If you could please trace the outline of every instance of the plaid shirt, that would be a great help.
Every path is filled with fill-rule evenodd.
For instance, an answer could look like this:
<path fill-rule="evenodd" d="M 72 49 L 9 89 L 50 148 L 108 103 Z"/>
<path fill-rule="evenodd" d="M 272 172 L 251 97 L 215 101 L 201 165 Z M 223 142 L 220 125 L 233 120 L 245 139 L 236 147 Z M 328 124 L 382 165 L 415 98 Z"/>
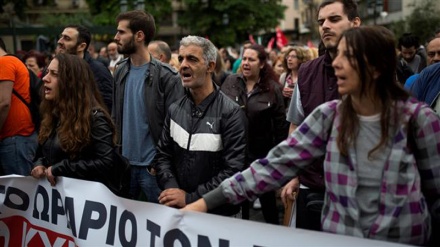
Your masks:
<path fill-rule="evenodd" d="M 229 202 L 239 202 L 245 199 L 254 199 L 256 195 L 282 186 L 316 158 L 325 155 L 324 169 L 325 173 L 326 195 L 323 208 L 321 222 L 324 231 L 346 235 L 413 244 L 423 244 L 427 242 L 431 229 L 431 222 L 427 201 L 431 203 L 439 201 L 440 189 L 440 120 L 428 106 L 413 99 L 396 102 L 396 108 L 399 113 L 399 119 L 392 122 L 392 135 L 389 143 L 391 151 L 385 161 L 378 208 L 379 215 L 371 227 L 368 236 L 364 236 L 363 232 L 359 224 L 360 213 L 355 194 L 357 186 L 356 159 L 353 148 L 349 149 L 349 156 L 341 155 L 337 146 L 336 140 L 341 124 L 338 110 L 339 100 L 330 101 L 318 107 L 290 137 L 271 150 L 266 158 L 258 160 L 252 163 L 250 168 L 235 175 L 222 183 L 223 194 Z M 412 139 L 417 149 L 414 156 L 410 143 Z M 412 127 L 409 137 L 408 126 Z"/>

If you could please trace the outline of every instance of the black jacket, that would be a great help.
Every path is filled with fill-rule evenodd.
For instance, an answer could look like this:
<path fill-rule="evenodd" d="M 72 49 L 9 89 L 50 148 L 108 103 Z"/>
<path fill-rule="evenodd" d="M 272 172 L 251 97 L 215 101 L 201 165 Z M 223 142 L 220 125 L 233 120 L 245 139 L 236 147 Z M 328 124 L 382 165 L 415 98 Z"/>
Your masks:
<path fill-rule="evenodd" d="M 149 70 L 149 75 L 144 81 L 146 84 L 144 95 L 147 106 L 147 112 L 149 113 L 148 122 L 155 145 L 158 141 L 163 128 L 163 123 L 169 106 L 184 95 L 184 91 L 179 74 L 172 68 L 168 65 L 160 62 L 150 56 L 151 60 Z M 130 69 L 130 59 L 126 58 L 119 63 L 114 75 L 114 86 L 112 118 L 116 126 L 119 144 L 121 144 L 122 128 L 122 121 L 124 100 L 125 82 Z"/>
<path fill-rule="evenodd" d="M 256 159 L 265 157 L 269 151 L 271 149 L 286 138 L 288 133 L 283 94 L 282 96 L 281 88 L 277 82 L 271 80 L 267 87 L 260 83 L 248 98 L 247 94 L 245 80 L 241 74 L 234 74 L 227 77 L 221 88 L 224 93 L 241 106 L 247 116 L 248 122 L 248 161 L 250 163 Z"/>
<path fill-rule="evenodd" d="M 208 192 L 218 187 L 223 180 L 242 170 L 244 166 L 246 138 L 246 120 L 240 108 L 217 88 L 214 92 L 209 95 L 203 102 L 195 106 L 189 93 L 182 99 L 171 105 L 167 115 L 162 136 L 159 142 L 155 159 L 158 184 L 162 189 L 179 188 L 186 192 L 186 204 L 194 202 Z M 215 214 L 226 215 L 232 215 L 238 213 L 240 206 L 226 205 L 211 212 Z"/>
<path fill-rule="evenodd" d="M 84 60 L 88 63 L 94 75 L 95 80 L 97 84 L 98 90 L 100 91 L 101 95 L 109 113 L 111 113 L 112 109 L 112 105 L 113 99 L 112 100 L 113 88 L 113 78 L 108 68 L 104 66 L 101 62 L 93 59 L 87 51 L 84 55 Z"/>
<path fill-rule="evenodd" d="M 52 174 L 55 176 L 61 176 L 99 182 L 107 185 L 112 181 L 120 180 L 113 172 L 114 149 L 113 138 L 113 130 L 109 121 L 101 111 L 95 111 L 91 114 L 92 120 L 92 126 L 91 141 L 89 145 L 83 148 L 81 152 L 74 158 L 69 157 L 69 154 L 62 150 L 55 130 L 43 144 L 39 146 L 37 153 L 37 159 L 34 166 L 43 165 L 46 167 L 52 166 Z"/>

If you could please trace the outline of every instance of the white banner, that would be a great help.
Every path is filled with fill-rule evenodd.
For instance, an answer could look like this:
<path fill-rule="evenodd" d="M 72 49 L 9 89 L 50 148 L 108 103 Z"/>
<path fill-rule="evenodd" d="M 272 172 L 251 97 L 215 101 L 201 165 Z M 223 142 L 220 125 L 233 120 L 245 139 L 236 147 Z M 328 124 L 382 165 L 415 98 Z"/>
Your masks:
<path fill-rule="evenodd" d="M 380 246 L 403 246 L 398 244 L 297 229 L 195 212 L 182 212 L 176 209 L 160 205 L 124 199 L 113 195 L 103 184 L 79 180 L 59 177 L 56 187 L 50 186 L 46 179 L 37 180 L 31 177 L 9 176 L 0 177 L 0 246 L 54 246 L 58 247 L 89 246 L 176 246 L 180 247 L 201 246 L 218 246 L 222 247 L 237 246 Z"/>

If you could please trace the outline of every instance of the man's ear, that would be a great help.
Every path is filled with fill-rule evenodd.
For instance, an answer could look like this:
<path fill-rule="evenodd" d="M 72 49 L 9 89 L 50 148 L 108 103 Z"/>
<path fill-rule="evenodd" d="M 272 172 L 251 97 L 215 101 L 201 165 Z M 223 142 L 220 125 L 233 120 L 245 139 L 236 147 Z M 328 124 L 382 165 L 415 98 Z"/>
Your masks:
<path fill-rule="evenodd" d="M 144 40 L 145 39 L 145 35 L 142 31 L 138 31 L 137 33 L 136 31 L 135 37 L 136 41 L 140 41 L 139 42 Z"/>
<path fill-rule="evenodd" d="M 77 46 L 77 52 L 84 52 L 86 47 L 87 46 L 85 42 L 81 43 L 81 44 Z"/>
<path fill-rule="evenodd" d="M 361 19 L 359 17 L 355 17 L 352 22 L 352 27 L 359 27 L 361 24 Z"/>
<path fill-rule="evenodd" d="M 208 67 L 207 72 L 210 73 L 214 72 L 216 64 L 214 61 L 210 61 L 208 64 Z"/>
<path fill-rule="evenodd" d="M 159 59 L 160 61 L 165 63 L 165 55 L 164 54 L 160 54 L 159 57 Z"/>

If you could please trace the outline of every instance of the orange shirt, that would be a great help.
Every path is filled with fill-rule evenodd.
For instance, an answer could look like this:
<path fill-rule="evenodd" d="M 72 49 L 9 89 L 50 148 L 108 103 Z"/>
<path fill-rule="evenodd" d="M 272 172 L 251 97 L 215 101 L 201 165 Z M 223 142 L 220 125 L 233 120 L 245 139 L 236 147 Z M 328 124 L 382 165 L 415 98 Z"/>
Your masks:
<path fill-rule="evenodd" d="M 28 136 L 32 134 L 34 130 L 34 124 L 33 124 L 29 108 L 18 98 L 12 93 L 11 98 L 11 104 L 9 112 L 3 127 L 0 131 L 0 140 L 5 139 L 3 138 L 19 135 L 24 136 Z M 13 56 L 0 56 L 0 81 L 13 81 L 13 89 L 19 93 L 28 103 L 30 102 L 29 81 L 29 72 L 25 65 L 17 58 Z"/>

